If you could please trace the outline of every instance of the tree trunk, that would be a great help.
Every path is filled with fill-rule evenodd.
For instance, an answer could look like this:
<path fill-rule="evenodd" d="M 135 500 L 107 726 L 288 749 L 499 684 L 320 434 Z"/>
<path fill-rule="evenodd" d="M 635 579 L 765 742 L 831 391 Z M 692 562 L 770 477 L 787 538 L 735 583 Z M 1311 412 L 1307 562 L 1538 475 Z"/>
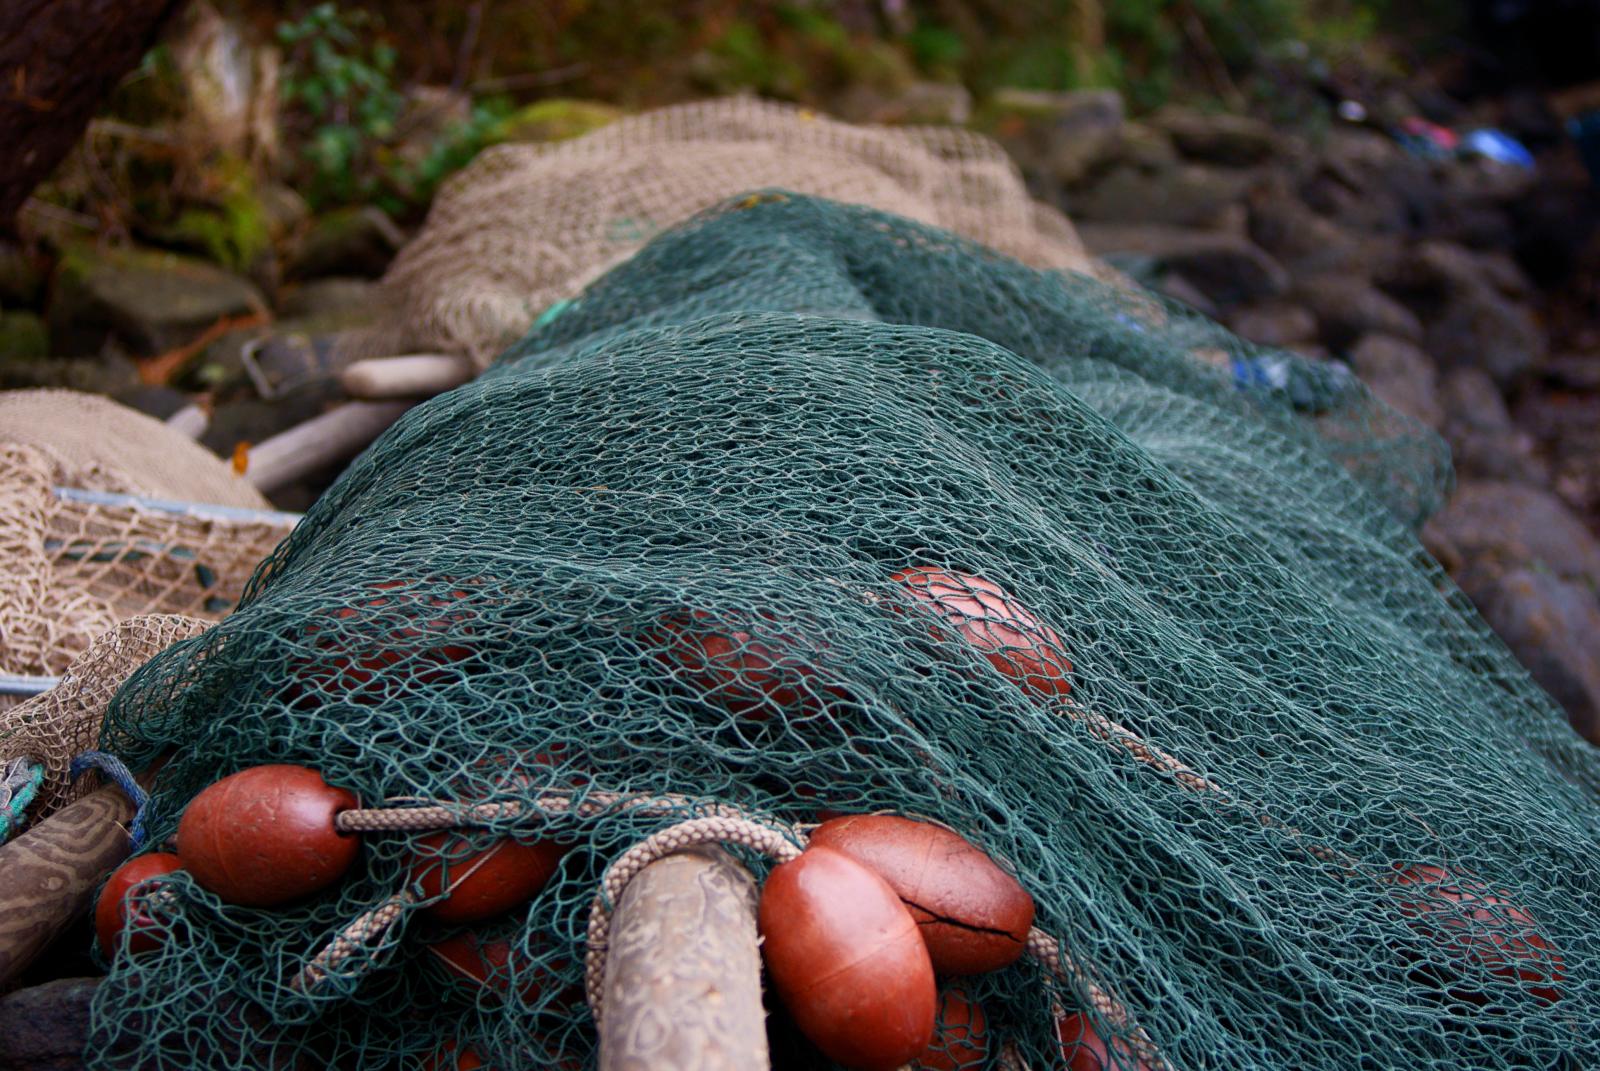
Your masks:
<path fill-rule="evenodd" d="M 0 0 L 0 144 L 5 150 L 4 166 L 0 166 L 0 235 L 15 230 L 15 214 L 35 186 L 49 175 L 72 149 L 101 102 L 153 44 L 164 22 L 182 6 L 184 0 Z"/>

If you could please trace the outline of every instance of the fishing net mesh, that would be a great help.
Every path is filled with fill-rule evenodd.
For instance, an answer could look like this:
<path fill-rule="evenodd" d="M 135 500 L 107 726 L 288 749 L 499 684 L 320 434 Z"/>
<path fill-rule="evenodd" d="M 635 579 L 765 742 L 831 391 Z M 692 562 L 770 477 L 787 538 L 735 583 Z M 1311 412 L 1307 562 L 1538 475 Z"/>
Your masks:
<path fill-rule="evenodd" d="M 1054 209 L 1030 199 L 1015 165 L 995 143 L 957 128 L 856 126 L 794 107 L 748 98 L 730 98 L 676 106 L 621 120 L 577 139 L 551 144 L 515 144 L 492 147 L 446 184 L 435 199 L 425 229 L 402 252 L 385 278 L 385 289 L 398 314 L 391 325 L 351 345 L 366 353 L 432 349 L 470 354 L 483 363 L 524 333 L 547 306 L 571 297 L 603 271 L 636 252 L 650 237 L 731 195 L 770 185 L 877 208 L 955 231 L 1036 267 L 1090 270 L 1091 263 L 1068 220 Z"/>
<path fill-rule="evenodd" d="M 0 673 L 57 675 L 100 633 L 136 615 L 168 613 L 217 619 L 236 603 L 251 572 L 287 532 L 286 515 L 264 514 L 262 519 L 231 521 L 159 511 L 122 501 L 93 501 L 63 497 L 57 487 L 255 510 L 268 508 L 262 495 L 203 448 L 151 418 L 95 396 L 50 390 L 0 393 Z M 10 751 L 0 729 L 0 755 Z"/>
<path fill-rule="evenodd" d="M 874 211 L 771 191 L 737 198 L 658 238 L 501 356 L 480 379 L 413 409 L 348 470 L 255 576 L 238 611 L 140 668 L 112 704 L 101 743 L 137 769 L 165 756 L 147 815 L 154 845 L 171 836 L 188 799 L 227 772 L 262 763 L 307 764 L 372 806 L 520 802 L 472 836 L 567 842 L 557 876 L 524 908 L 469 929 L 494 969 L 480 987 L 451 974 L 429 947 L 456 937 L 413 903 L 309 986 L 300 971 L 336 932 L 412 886 L 419 833 L 364 833 L 358 864 L 336 888 L 282 909 L 230 907 L 180 873 L 143 903 L 169 935 L 155 950 L 118 957 L 96 999 L 89 1063 L 96 1068 L 449 1066 L 467 1045 L 495 1069 L 592 1066 L 597 1042 L 581 993 L 587 908 L 605 864 L 662 826 L 723 806 L 789 823 L 880 808 L 948 823 L 1015 872 L 1081 974 L 1056 982 L 1033 960 L 967 982 L 990 1025 L 1033 1068 L 1062 1066 L 1052 1016 L 1092 1004 L 1089 983 L 1112 995 L 1173 1068 L 1576 1068 L 1597 1066 L 1600 762 L 1482 624 L 1413 535 L 1449 479 L 1443 446 L 1333 366 L 1246 346 L 1212 325 L 1084 276 L 1036 270 L 958 236 Z M 914 596 L 908 567 L 994 585 L 1015 628 L 1052 630 L 1070 661 L 1070 694 L 1026 682 Z M 1398 867 L 1435 876 L 1481 906 L 1439 919 Z M 599 801 L 669 796 L 667 808 L 539 808 L 542 797 Z M 1090 1019 L 1105 1037 L 1131 1036 L 1098 1008 Z"/>

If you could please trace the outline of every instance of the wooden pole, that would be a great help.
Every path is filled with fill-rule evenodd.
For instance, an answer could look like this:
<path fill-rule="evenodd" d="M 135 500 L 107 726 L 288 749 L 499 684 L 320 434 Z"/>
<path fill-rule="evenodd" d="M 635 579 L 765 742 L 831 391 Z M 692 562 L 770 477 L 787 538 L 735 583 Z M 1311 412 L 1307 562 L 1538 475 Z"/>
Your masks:
<path fill-rule="evenodd" d="M 75 1071 L 82 1066 L 90 1029 L 90 1003 L 100 982 L 98 978 L 75 978 L 54 981 L 14 992 L 0 999 L 0 1071 Z"/>
<path fill-rule="evenodd" d="M 413 403 L 405 401 L 355 402 L 348 403 L 285 431 L 250 448 L 247 457 L 246 477 L 261 491 L 270 493 L 331 463 L 349 458 L 360 452 L 401 416 Z"/>
<path fill-rule="evenodd" d="M 726 852 L 710 846 L 685 849 L 650 864 L 628 883 L 616 907 L 609 936 L 603 988 L 604 1011 L 600 1042 L 600 1071 L 766 1071 L 770 1067 L 761 996 L 761 968 L 756 925 L 757 892 L 751 875 Z"/>
<path fill-rule="evenodd" d="M 0 990 L 18 976 L 78 914 L 87 908 L 94 890 L 109 872 L 127 858 L 132 846 L 126 829 L 135 808 L 119 788 L 108 785 L 71 804 L 0 847 Z"/>
<path fill-rule="evenodd" d="M 341 386 L 353 397 L 370 400 L 405 398 L 428 398 L 461 385 L 473 378 L 474 370 L 471 360 L 460 356 L 437 354 L 416 354 L 359 360 L 345 367 L 340 374 Z"/>

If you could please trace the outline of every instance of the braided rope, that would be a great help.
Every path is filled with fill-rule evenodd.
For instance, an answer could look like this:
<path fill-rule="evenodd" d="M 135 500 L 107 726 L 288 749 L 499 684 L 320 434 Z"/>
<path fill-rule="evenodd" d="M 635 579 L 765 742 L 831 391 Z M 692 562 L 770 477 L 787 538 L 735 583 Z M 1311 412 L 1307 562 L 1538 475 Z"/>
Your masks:
<path fill-rule="evenodd" d="M 1154 1071 L 1172 1071 L 1171 1066 L 1143 1028 L 1136 1023 L 1125 1005 L 1091 978 L 1054 936 L 1035 926 L 1030 928 L 1026 943 L 1026 952 L 1057 978 L 1074 986 L 1087 995 L 1090 1006 L 1120 1033 L 1126 1034 L 1129 1046 Z"/>
<path fill-rule="evenodd" d="M 310 960 L 300 970 L 291 981 L 291 988 L 306 993 L 313 992 L 338 967 L 383 934 L 403 916 L 407 907 L 416 902 L 416 896 L 409 891 L 404 891 L 391 897 L 372 910 L 363 914 L 344 927 Z"/>
<path fill-rule="evenodd" d="M 344 810 L 335 817 L 335 827 L 341 833 L 396 832 L 423 832 L 486 825 L 503 820 L 513 820 L 527 813 L 546 815 L 573 815 L 583 818 L 592 818 L 608 813 L 635 813 L 645 816 L 664 816 L 688 810 L 715 817 L 738 818 L 747 817 L 746 812 L 728 805 L 699 801 L 683 795 L 630 796 L 619 793 L 591 791 L 575 804 L 570 793 L 546 793 L 529 804 L 518 801 L 459 805 L 435 804 L 416 805 L 402 800 L 390 801 L 396 805 Z"/>
<path fill-rule="evenodd" d="M 798 857 L 803 849 L 804 837 L 793 827 L 780 828 L 761 824 L 746 817 L 719 816 L 687 820 L 663 829 L 628 849 L 607 868 L 592 903 L 586 938 L 585 971 L 585 990 L 597 1030 L 602 1022 L 604 969 L 613 908 L 629 882 L 652 863 L 684 848 L 709 843 L 732 843 L 762 853 L 782 863 Z"/>

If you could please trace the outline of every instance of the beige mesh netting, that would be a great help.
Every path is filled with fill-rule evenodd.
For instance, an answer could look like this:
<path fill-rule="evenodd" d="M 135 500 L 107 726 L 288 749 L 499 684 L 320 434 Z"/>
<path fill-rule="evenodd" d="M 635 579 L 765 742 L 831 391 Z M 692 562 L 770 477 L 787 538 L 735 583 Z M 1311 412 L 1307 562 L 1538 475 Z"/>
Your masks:
<path fill-rule="evenodd" d="M 524 333 L 540 313 L 640 248 L 651 236 L 724 198 L 761 187 L 777 187 L 877 208 L 964 234 L 1034 267 L 1087 271 L 1093 266 L 1066 217 L 1029 197 L 1016 167 L 995 143 L 957 128 L 855 126 L 800 109 L 747 97 L 682 105 L 627 118 L 578 139 L 546 145 L 504 145 L 488 149 L 440 190 L 422 233 L 400 254 L 384 282 L 398 313 L 391 325 L 355 344 L 370 353 L 426 349 L 470 354 L 482 364 Z"/>
<path fill-rule="evenodd" d="M 232 608 L 252 570 L 292 527 L 293 515 L 269 513 L 259 493 L 203 448 L 154 420 L 101 398 L 59 390 L 0 393 L 0 672 L 21 675 L 57 675 L 101 633 L 136 615 L 159 613 L 217 619 Z M 195 505 L 187 513 L 126 499 L 129 494 Z"/>
<path fill-rule="evenodd" d="M 108 702 L 133 671 L 172 643 L 201 633 L 211 622 L 179 615 L 150 615 L 132 617 L 98 636 L 65 670 L 59 683 L 50 690 L 0 712 L 0 768 L 13 759 L 27 759 L 44 766 L 44 778 L 31 810 L 40 819 L 80 795 L 85 785 L 74 786 L 68 773 L 72 757 L 95 746 Z"/>

